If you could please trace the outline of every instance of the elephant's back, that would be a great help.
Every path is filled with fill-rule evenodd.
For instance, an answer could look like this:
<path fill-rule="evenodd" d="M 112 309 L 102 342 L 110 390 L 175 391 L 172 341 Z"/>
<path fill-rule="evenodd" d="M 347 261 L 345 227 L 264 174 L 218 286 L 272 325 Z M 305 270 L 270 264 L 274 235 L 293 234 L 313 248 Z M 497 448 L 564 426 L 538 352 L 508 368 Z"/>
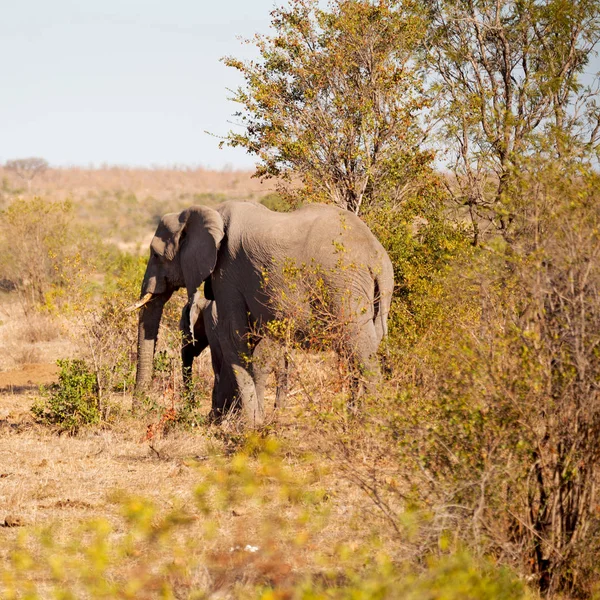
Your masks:
<path fill-rule="evenodd" d="M 250 256 L 259 257 L 259 262 L 270 261 L 271 257 L 280 258 L 290 258 L 304 262 L 318 261 L 325 266 L 332 266 L 341 260 L 378 269 L 389 261 L 386 251 L 365 223 L 353 213 L 334 206 L 322 204 L 310 204 L 288 213 L 272 211 L 261 205 L 247 202 L 229 202 L 222 206 L 227 206 L 228 235 L 230 245 L 238 247 Z"/>
<path fill-rule="evenodd" d="M 305 243 L 308 252 L 330 250 L 337 259 L 345 257 L 355 263 L 367 263 L 371 265 L 389 261 L 386 251 L 366 224 L 354 213 L 329 205 L 316 204 L 307 206 L 297 211 L 297 215 L 305 222 Z"/>

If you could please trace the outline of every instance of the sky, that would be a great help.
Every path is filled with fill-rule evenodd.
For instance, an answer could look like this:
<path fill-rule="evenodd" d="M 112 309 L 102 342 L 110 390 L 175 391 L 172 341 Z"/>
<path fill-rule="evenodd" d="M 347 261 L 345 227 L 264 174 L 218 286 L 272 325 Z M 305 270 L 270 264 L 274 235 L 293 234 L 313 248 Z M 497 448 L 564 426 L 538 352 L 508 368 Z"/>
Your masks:
<path fill-rule="evenodd" d="M 268 32 L 273 0 L 0 0 L 0 55 L 2 59 L 0 98 L 0 163 L 9 159 L 36 156 L 43 157 L 53 166 L 99 166 L 103 164 L 146 167 L 183 165 L 213 168 L 251 168 L 255 160 L 242 149 L 219 149 L 217 137 L 235 126 L 233 115 L 237 105 L 229 100 L 230 90 L 243 83 L 238 73 L 218 60 L 226 54 L 249 59 L 255 51 L 237 38 Z"/>
<path fill-rule="evenodd" d="M 243 82 L 238 72 L 222 64 L 219 59 L 228 54 L 244 59 L 255 57 L 256 49 L 240 40 L 269 31 L 270 11 L 283 0 L 0 0 L 0 55 L 3 59 L 0 80 L 0 164 L 10 159 L 35 156 L 45 158 L 53 166 L 100 166 L 104 164 L 147 167 L 192 166 L 251 169 L 255 160 L 241 148 L 218 148 L 219 138 L 237 127 L 233 115 L 238 105 L 228 100 L 232 90 Z M 596 56 L 588 69 L 593 72 L 600 70 L 600 61 Z"/>

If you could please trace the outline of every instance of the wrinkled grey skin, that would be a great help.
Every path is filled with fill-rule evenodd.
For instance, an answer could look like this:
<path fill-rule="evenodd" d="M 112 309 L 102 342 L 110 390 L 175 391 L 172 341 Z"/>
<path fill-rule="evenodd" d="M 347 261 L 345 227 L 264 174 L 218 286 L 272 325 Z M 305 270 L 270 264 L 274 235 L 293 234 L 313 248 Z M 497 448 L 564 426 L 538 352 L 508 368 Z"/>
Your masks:
<path fill-rule="evenodd" d="M 216 313 L 216 305 L 213 301 L 205 300 L 198 291 L 192 300 L 187 302 L 183 309 L 179 326 L 182 337 L 181 355 L 182 363 L 182 373 L 184 388 L 188 398 L 193 400 L 193 392 L 192 369 L 194 359 L 200 355 L 204 349 L 210 346 L 212 366 L 215 378 L 213 385 L 213 406 L 215 405 L 222 360 L 222 354 L 216 331 L 217 322 Z"/>
<path fill-rule="evenodd" d="M 205 348 L 210 347 L 212 366 L 215 378 L 213 383 L 211 416 L 218 419 L 223 408 L 228 409 L 227 389 L 231 390 L 227 383 L 220 384 L 223 355 L 217 332 L 218 315 L 215 302 L 205 299 L 200 292 L 196 292 L 191 300 L 184 306 L 179 326 L 182 336 L 181 356 L 182 360 L 182 375 L 187 397 L 193 401 L 194 394 L 192 376 L 193 361 Z M 276 392 L 275 407 L 284 407 L 288 386 L 288 370 L 285 356 L 278 358 L 270 340 L 264 338 L 257 345 L 253 353 L 252 366 L 259 405 L 263 406 L 267 379 L 270 372 L 276 370 Z"/>
<path fill-rule="evenodd" d="M 312 283 L 302 275 L 292 284 L 288 279 L 289 265 L 318 265 L 331 312 L 343 325 L 343 335 L 339 335 L 340 351 L 350 358 L 363 377 L 371 383 L 377 381 L 380 372 L 377 356 L 379 344 L 387 332 L 387 321 L 393 288 L 393 268 L 385 250 L 361 220 L 350 212 L 324 205 L 309 205 L 291 213 L 277 213 L 257 204 L 242 202 L 226 202 L 214 208 L 196 206 L 163 217 L 151 243 L 151 251 L 140 295 L 152 298 L 141 310 L 138 334 L 138 366 L 135 389 L 140 393 L 150 381 L 153 352 L 163 306 L 175 289 L 185 287 L 191 300 L 202 282 L 206 280 L 219 311 L 217 331 L 223 355 L 220 379 L 236 383 L 222 391 L 221 399 L 240 404 L 248 424 L 254 427 L 262 422 L 263 414 L 257 395 L 255 382 L 245 359 L 252 350 L 250 333 L 273 319 L 292 316 L 299 331 L 306 325 L 305 340 L 312 340 L 312 332 L 308 330 L 314 307 L 305 300 Z M 282 306 L 277 299 L 283 297 L 287 300 Z"/>

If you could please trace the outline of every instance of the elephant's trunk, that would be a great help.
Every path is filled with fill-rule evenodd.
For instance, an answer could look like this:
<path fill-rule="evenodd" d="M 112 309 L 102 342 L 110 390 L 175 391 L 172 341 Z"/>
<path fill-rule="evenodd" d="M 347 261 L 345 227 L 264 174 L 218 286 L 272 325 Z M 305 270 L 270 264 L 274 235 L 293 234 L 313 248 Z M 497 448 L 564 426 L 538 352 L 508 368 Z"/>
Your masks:
<path fill-rule="evenodd" d="M 155 296 L 153 299 L 140 309 L 138 332 L 138 350 L 135 393 L 134 407 L 142 394 L 149 388 L 152 379 L 154 355 L 160 322 L 164 306 L 171 294 Z"/>

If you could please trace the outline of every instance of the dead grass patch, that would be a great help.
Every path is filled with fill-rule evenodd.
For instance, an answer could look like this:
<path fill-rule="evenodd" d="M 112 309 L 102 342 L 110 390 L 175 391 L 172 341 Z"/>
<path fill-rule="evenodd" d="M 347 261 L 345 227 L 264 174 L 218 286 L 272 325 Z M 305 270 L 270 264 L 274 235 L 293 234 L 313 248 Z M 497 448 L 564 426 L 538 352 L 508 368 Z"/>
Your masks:
<path fill-rule="evenodd" d="M 32 346 L 19 347 L 19 346 L 12 345 L 11 352 L 11 356 L 15 364 L 23 366 L 40 362 L 42 358 L 42 353 L 39 348 Z"/>
<path fill-rule="evenodd" d="M 42 342 L 50 342 L 60 338 L 60 326 L 53 317 L 43 314 L 33 314 L 28 317 L 20 332 L 22 340 L 30 344 L 34 344 Z"/>
<path fill-rule="evenodd" d="M 45 366 L 38 367 L 35 365 L 55 364 L 57 358 L 72 357 L 76 348 L 70 336 L 67 326 L 60 317 L 39 313 L 26 314 L 24 309 L 16 294 L 3 294 L 0 298 L 0 346 L 4 351 L 0 353 L 0 388 L 10 385 L 18 386 L 27 384 L 28 380 L 34 383 L 49 383 Z M 28 379 L 16 375 L 20 371 L 26 372 Z M 14 370 L 12 375 L 2 374 Z"/>
<path fill-rule="evenodd" d="M 117 190 L 133 192 L 139 196 L 149 196 L 158 197 L 164 195 L 218 193 L 237 193 L 241 197 L 269 193 L 270 187 L 251 177 L 254 171 L 245 171 L 226 169 L 218 171 L 201 168 L 126 168 L 115 166 L 92 169 L 74 167 L 66 168 L 52 168 L 37 176 L 32 182 L 31 193 L 59 199 L 65 199 L 70 197 L 74 199 L 90 197 L 100 193 Z M 0 167 L 0 179 L 5 179 L 8 190 L 26 192 L 20 179 L 12 172 Z"/>
<path fill-rule="evenodd" d="M 123 510 L 130 497 L 145 498 L 152 502 L 160 513 L 183 510 L 189 520 L 177 539 L 189 545 L 186 561 L 199 565 L 177 581 L 182 593 L 195 585 L 224 597 L 236 597 L 254 586 L 268 585 L 292 589 L 305 575 L 319 570 L 319 555 L 332 557 L 347 543 L 358 549 L 369 544 L 375 532 L 384 545 L 392 540 L 384 523 L 371 506 L 366 507 L 364 493 L 337 470 L 325 453 L 317 450 L 325 446 L 326 430 L 317 426 L 305 392 L 292 395 L 285 410 L 278 411 L 275 434 L 281 446 L 281 467 L 295 479 L 288 484 L 280 481 L 273 462 L 262 466 L 259 454 L 250 453 L 247 458 L 248 484 L 252 486 L 254 472 L 262 482 L 256 492 L 244 491 L 245 474 L 237 484 L 236 452 L 244 446 L 241 434 L 233 429 L 208 426 L 187 430 L 175 426 L 150 442 L 145 436 L 148 424 L 158 419 L 156 411 L 134 419 L 123 412 L 110 427 L 85 430 L 75 437 L 59 436 L 42 427 L 18 431 L 0 429 L 0 465 L 5 465 L 0 483 L 0 522 L 7 517 L 19 520 L 21 527 L 7 528 L 3 534 L 6 543 L 0 550 L 0 560 L 5 559 L 20 530 L 32 531 L 52 523 L 57 539 L 71 540 L 83 521 L 100 517 L 110 522 L 116 537 L 124 534 Z M 14 422 L 29 409 L 31 397 L 20 403 L 18 397 L 0 393 L 0 409 Z M 213 478 L 208 497 L 216 503 L 209 517 L 203 513 L 194 490 Z M 222 493 L 221 485 L 241 485 L 239 494 L 222 506 L 215 498 Z M 296 481 L 302 481 L 304 499 L 291 501 L 287 498 Z M 141 555 L 129 557 L 123 564 L 123 575 L 141 561 L 146 551 L 140 548 Z M 305 359 L 317 365 L 328 358 L 316 355 Z M 302 515 L 314 513 L 317 521 L 307 523 Z M 202 410 L 209 408 L 209 397 L 201 397 Z M 269 390 L 268 398 L 274 398 L 274 390 Z M 167 548 L 163 560 L 169 560 Z"/>

